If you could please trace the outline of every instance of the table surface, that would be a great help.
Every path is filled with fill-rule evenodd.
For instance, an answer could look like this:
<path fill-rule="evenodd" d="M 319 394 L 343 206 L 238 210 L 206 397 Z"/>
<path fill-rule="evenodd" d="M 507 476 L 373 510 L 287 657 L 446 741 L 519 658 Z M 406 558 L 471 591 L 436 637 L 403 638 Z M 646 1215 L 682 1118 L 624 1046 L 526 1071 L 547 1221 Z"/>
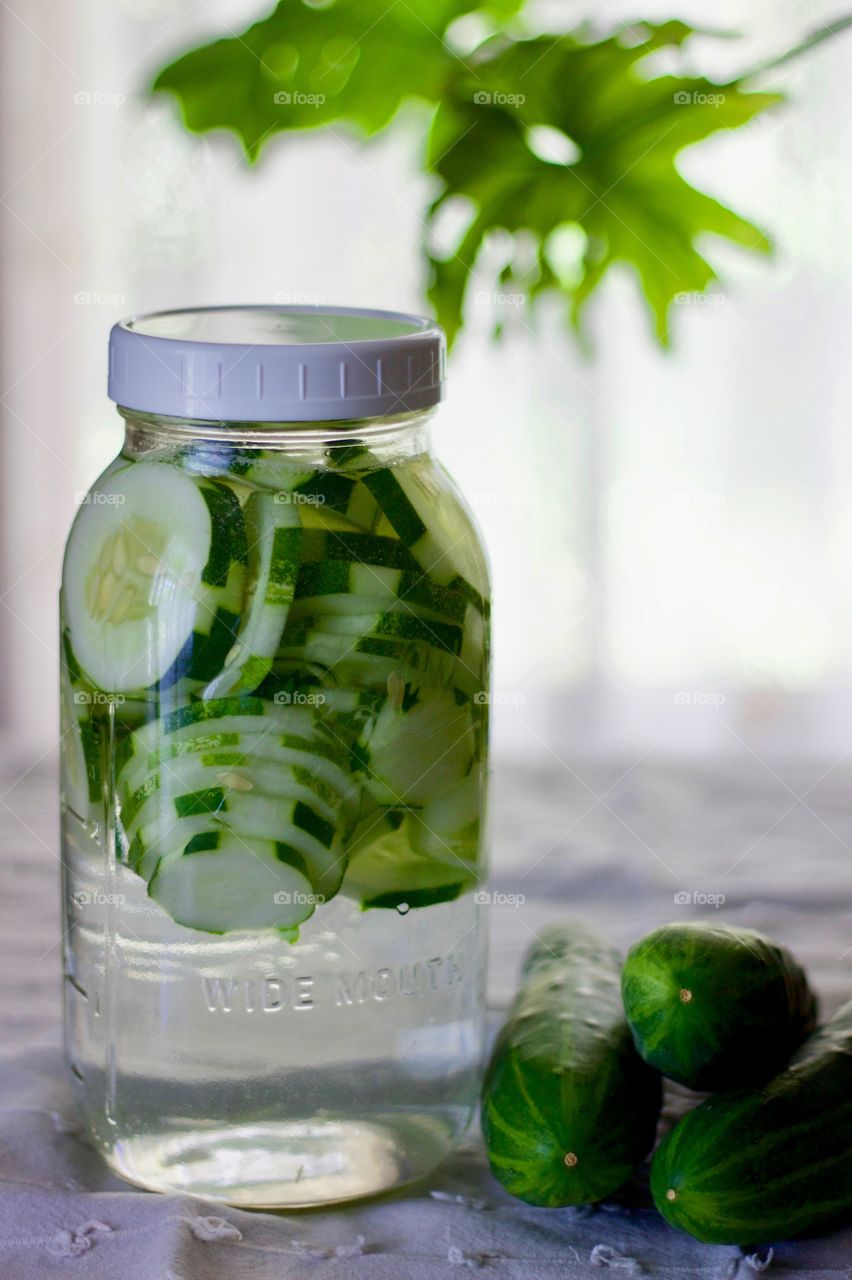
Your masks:
<path fill-rule="evenodd" d="M 0 1275 L 5 1280 L 73 1275 L 85 1280 L 119 1276 L 124 1280 L 276 1280 L 330 1274 L 374 1280 L 454 1276 L 464 1267 L 491 1277 L 596 1277 L 606 1272 L 663 1277 L 752 1277 L 764 1268 L 768 1252 L 699 1245 L 668 1227 L 649 1207 L 641 1175 L 616 1201 L 590 1210 L 536 1210 L 509 1198 L 489 1176 L 478 1135 L 473 1131 L 457 1154 L 421 1186 L 375 1203 L 296 1215 L 245 1213 L 186 1196 L 158 1196 L 132 1189 L 110 1173 L 87 1145 L 75 1117 L 60 1054 L 60 942 L 55 785 L 52 771 L 41 765 L 26 771 L 7 760 L 0 789 L 0 828 L 4 853 L 0 900 Z M 545 768 L 498 767 L 492 796 L 493 893 L 525 902 L 495 901 L 488 911 L 492 940 L 488 997 L 497 1018 L 513 993 L 519 959 L 539 925 L 568 914 L 592 921 L 623 946 L 660 922 L 711 917 L 762 928 L 796 950 L 830 1010 L 852 991 L 852 768 L 826 761 L 760 762 L 750 758 L 708 763 L 555 761 Z M 852 1278 L 852 1229 L 825 1239 L 778 1243 L 770 1263 L 773 1275 Z"/>

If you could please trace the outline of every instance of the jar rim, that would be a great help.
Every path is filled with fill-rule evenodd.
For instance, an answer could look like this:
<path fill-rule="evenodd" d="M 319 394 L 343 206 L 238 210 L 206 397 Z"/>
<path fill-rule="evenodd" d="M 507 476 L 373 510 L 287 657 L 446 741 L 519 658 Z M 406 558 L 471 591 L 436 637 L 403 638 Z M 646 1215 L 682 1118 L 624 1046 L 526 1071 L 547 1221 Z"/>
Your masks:
<path fill-rule="evenodd" d="M 446 348 L 443 330 L 428 318 L 399 312 L 347 307 L 266 304 L 191 308 L 149 313 L 124 319 L 111 329 L 109 348 L 109 397 L 125 408 L 176 418 L 220 422 L 320 422 L 374 419 L 421 411 L 437 404 L 444 395 Z"/>

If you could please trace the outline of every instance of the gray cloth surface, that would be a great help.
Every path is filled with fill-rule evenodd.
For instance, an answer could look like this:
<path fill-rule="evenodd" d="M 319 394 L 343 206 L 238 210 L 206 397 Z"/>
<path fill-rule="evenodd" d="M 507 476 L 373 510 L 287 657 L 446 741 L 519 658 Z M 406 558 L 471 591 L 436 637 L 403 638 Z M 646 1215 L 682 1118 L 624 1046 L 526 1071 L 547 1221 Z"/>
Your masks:
<path fill-rule="evenodd" d="M 57 843 L 53 777 L 36 769 L 21 778 L 11 767 L 0 793 L 3 870 L 0 911 L 0 1280 L 77 1277 L 81 1280 L 282 1280 L 336 1276 L 369 1280 L 431 1280 L 477 1272 L 494 1279 L 622 1276 L 752 1278 L 764 1268 L 768 1252 L 703 1246 L 672 1230 L 649 1208 L 642 1175 L 614 1202 L 591 1211 L 537 1210 L 513 1200 L 490 1178 L 477 1133 L 425 1183 L 383 1200 L 327 1211 L 286 1214 L 250 1214 L 186 1196 L 160 1196 L 133 1189 L 108 1172 L 81 1132 L 61 1062 Z M 759 926 L 794 948 L 811 972 L 828 1009 L 852 992 L 852 772 L 812 761 L 765 765 L 749 760 L 709 766 L 570 762 L 544 770 L 502 769 L 494 790 L 494 894 L 526 898 L 520 906 L 497 899 L 489 912 L 492 936 L 490 998 L 496 1020 L 512 994 L 519 959 L 536 929 L 549 919 L 572 913 L 595 922 L 623 946 L 659 922 L 707 916 Z M 824 1239 L 776 1243 L 768 1275 L 852 1279 L 851 1228 Z"/>

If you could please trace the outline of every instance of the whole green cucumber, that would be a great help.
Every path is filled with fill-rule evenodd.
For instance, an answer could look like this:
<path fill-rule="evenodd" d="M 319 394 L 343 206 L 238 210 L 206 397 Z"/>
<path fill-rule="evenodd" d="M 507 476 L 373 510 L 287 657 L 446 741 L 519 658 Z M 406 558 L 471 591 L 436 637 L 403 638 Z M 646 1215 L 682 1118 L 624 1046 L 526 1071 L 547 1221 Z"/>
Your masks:
<path fill-rule="evenodd" d="M 619 995 L 619 956 L 613 949 L 578 925 L 557 923 L 544 930 L 524 961 L 520 990 L 495 1044 L 484 1084 L 482 1122 L 491 1170 L 508 1192 L 531 1204 L 542 1206 L 576 1205 L 598 1201 L 620 1188 L 653 1144 L 661 1101 L 661 1078 L 643 1063 L 634 1049 Z"/>
<path fill-rule="evenodd" d="M 629 951 L 622 975 L 623 1002 L 636 1046 L 644 1060 L 668 1077 L 696 1090 L 715 1090 L 752 1085 L 778 1071 L 816 1024 L 816 1000 L 805 975 L 788 950 L 752 930 L 711 923 L 670 924 L 646 936 Z"/>
<path fill-rule="evenodd" d="M 786 1069 L 760 1088 L 715 1095 L 686 1115 L 661 1143 L 652 1163 L 651 1186 L 657 1208 L 672 1224 L 709 1243 L 748 1245 L 762 1244 L 832 1225 L 852 1212 L 852 1008 L 851 1001 L 804 1043 Z"/>

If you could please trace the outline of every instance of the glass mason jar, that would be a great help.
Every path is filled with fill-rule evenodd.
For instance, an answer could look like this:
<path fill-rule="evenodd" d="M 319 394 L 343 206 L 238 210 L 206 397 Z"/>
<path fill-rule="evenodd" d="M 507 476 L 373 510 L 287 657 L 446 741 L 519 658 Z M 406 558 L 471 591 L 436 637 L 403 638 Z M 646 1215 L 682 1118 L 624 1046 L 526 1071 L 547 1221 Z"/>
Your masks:
<path fill-rule="evenodd" d="M 110 392 L 127 426 L 124 447 L 84 500 L 68 538 L 61 595 L 63 756 L 62 789 L 67 1055 L 93 1141 L 117 1173 L 145 1188 L 191 1192 L 247 1207 L 306 1206 L 372 1195 L 424 1175 L 447 1154 L 467 1126 L 476 1102 L 483 1035 L 483 945 L 475 890 L 483 877 L 488 685 L 488 582 L 485 558 L 470 515 L 429 449 L 429 413 L 442 396 L 444 337 L 429 321 L 389 313 L 276 307 L 210 309 L 145 316 L 115 326 L 110 342 Z"/>

